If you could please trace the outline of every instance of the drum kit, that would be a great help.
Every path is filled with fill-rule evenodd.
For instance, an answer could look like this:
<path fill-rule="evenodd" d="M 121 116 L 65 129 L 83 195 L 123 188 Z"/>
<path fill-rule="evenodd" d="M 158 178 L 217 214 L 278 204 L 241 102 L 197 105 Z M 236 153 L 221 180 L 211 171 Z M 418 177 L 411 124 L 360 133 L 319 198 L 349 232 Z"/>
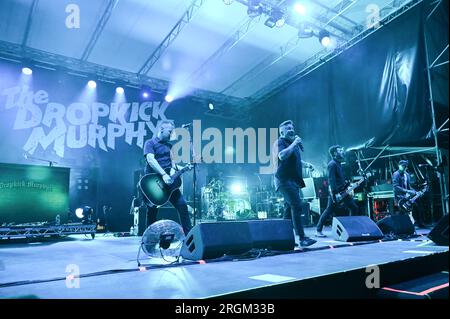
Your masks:
<path fill-rule="evenodd" d="M 203 216 L 208 220 L 236 220 L 261 218 L 259 213 L 264 213 L 264 218 L 277 218 L 282 217 L 282 213 L 284 209 L 284 199 L 270 187 L 266 186 L 251 187 L 243 186 L 237 191 L 234 190 L 221 179 L 212 179 L 206 186 L 202 188 L 202 206 Z"/>

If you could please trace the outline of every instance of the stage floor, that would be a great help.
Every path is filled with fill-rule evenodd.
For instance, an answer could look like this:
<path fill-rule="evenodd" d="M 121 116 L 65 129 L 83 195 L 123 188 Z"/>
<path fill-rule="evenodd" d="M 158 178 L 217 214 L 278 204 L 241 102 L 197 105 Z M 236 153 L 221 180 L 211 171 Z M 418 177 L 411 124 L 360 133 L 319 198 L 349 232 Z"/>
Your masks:
<path fill-rule="evenodd" d="M 292 253 L 264 257 L 248 260 L 235 260 L 206 263 L 190 262 L 186 264 L 165 266 L 161 260 L 143 258 L 140 262 L 149 267 L 144 271 L 138 269 L 136 261 L 140 237 L 115 237 L 110 234 L 98 234 L 94 240 L 89 236 L 77 235 L 59 239 L 28 243 L 9 242 L 0 244 L 0 298 L 107 298 L 189 299 L 221 297 L 251 290 L 268 288 L 272 286 L 316 278 L 338 273 L 343 273 L 373 265 L 380 265 L 444 253 L 448 253 L 448 247 L 436 245 L 423 235 L 430 230 L 417 230 L 421 236 L 413 239 L 389 241 L 351 245 L 347 243 L 333 241 L 331 237 L 320 239 L 311 247 L 303 250 L 298 248 Z M 69 274 L 73 274 L 78 270 L 82 278 L 66 278 Z M 311 237 L 315 229 L 307 228 L 306 231 Z M 330 228 L 326 228 L 324 233 L 330 235 Z M 70 288 L 79 284 L 79 288 Z"/>

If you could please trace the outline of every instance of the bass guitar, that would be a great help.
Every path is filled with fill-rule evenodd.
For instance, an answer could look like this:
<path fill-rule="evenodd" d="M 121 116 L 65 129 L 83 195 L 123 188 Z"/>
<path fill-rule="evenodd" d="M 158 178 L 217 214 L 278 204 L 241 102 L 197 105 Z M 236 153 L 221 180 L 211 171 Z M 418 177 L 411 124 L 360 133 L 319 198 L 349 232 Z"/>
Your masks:
<path fill-rule="evenodd" d="M 404 198 L 403 198 L 398 201 L 398 205 L 400 209 L 404 212 L 409 213 L 413 210 L 413 206 L 415 202 L 425 194 L 428 190 L 428 185 L 425 185 L 421 191 L 417 192 L 414 196 L 410 198 L 408 193 Z"/>
<path fill-rule="evenodd" d="M 355 183 L 349 185 L 345 187 L 346 188 L 340 191 L 334 192 L 333 192 L 329 186 L 329 189 L 330 195 L 332 199 L 333 203 L 339 204 L 343 201 L 345 197 L 349 196 L 353 196 L 353 191 L 360 185 L 368 178 L 372 175 L 371 174 L 370 171 L 364 175 L 363 174 L 363 178 Z"/>
<path fill-rule="evenodd" d="M 173 192 L 181 187 L 182 182 L 180 176 L 184 173 L 193 168 L 192 164 L 187 164 L 184 168 L 176 172 L 171 176 L 172 184 L 166 184 L 163 179 L 161 175 L 156 173 L 151 173 L 144 176 L 140 179 L 139 183 L 139 187 L 145 197 L 148 201 L 154 205 L 158 206 L 162 206 L 168 201 L 170 197 Z"/>

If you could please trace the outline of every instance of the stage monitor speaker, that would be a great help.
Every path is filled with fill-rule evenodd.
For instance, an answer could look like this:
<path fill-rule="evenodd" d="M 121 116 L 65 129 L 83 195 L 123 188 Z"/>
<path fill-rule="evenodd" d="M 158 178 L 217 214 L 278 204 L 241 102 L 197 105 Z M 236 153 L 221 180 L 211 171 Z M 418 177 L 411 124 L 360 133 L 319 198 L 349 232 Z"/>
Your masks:
<path fill-rule="evenodd" d="M 285 219 L 269 219 L 267 220 L 260 220 L 248 221 L 248 225 L 251 237 L 253 248 L 259 248 L 275 250 L 282 250 L 284 251 L 293 250 L 295 246 L 295 240 L 292 221 Z"/>
<path fill-rule="evenodd" d="M 377 222 L 378 226 L 385 235 L 389 234 L 400 235 L 412 235 L 416 232 L 413 224 L 408 214 L 401 214 L 397 215 L 388 216 L 384 218 Z"/>
<path fill-rule="evenodd" d="M 449 246 L 449 215 L 447 214 L 442 217 L 438 223 L 431 231 L 428 236 L 432 241 L 438 245 L 445 246 Z"/>
<path fill-rule="evenodd" d="M 345 217 L 334 217 L 332 224 L 332 233 L 335 240 L 347 242 L 364 241 L 380 239 L 384 237 L 383 233 L 375 223 L 371 219 L 366 216 L 347 216 Z"/>
<path fill-rule="evenodd" d="M 201 223 L 194 226 L 188 234 L 187 234 L 180 253 L 184 259 L 195 260 L 201 260 L 218 258 L 226 254 L 231 255 L 242 254 L 252 249 L 252 239 L 247 222 L 241 221 L 229 221 L 225 222 L 217 222 Z"/>

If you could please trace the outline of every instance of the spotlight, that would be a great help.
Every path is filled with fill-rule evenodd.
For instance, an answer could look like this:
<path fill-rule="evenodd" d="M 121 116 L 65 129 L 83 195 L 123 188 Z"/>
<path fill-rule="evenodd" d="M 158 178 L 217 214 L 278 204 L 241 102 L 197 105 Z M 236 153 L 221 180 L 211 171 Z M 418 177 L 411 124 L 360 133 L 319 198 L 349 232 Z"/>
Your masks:
<path fill-rule="evenodd" d="M 174 97 L 170 95 L 166 95 L 165 97 L 165 101 L 169 103 L 171 103 L 174 99 Z"/>
<path fill-rule="evenodd" d="M 88 82 L 88 87 L 92 89 L 96 88 L 96 84 L 97 85 L 95 81 L 91 80 L 89 81 Z"/>
<path fill-rule="evenodd" d="M 77 218 L 82 219 L 83 217 L 83 208 L 78 208 L 75 210 L 75 214 Z"/>
<path fill-rule="evenodd" d="M 141 94 L 144 99 L 146 99 L 150 97 L 152 91 L 151 87 L 144 85 L 141 88 Z"/>
<path fill-rule="evenodd" d="M 23 67 L 22 69 L 22 73 L 26 75 L 31 75 L 32 73 L 32 69 L 28 67 Z"/>
<path fill-rule="evenodd" d="M 122 87 L 117 87 L 116 89 L 116 93 L 119 94 L 123 94 L 124 92 L 124 88 Z"/>
<path fill-rule="evenodd" d="M 210 102 L 208 105 L 208 106 L 210 110 L 214 110 L 214 107 L 213 103 Z"/>
<path fill-rule="evenodd" d="M 285 24 L 284 13 L 278 9 L 277 10 L 276 8 L 271 10 L 271 13 L 268 19 L 266 20 L 265 25 L 271 28 L 275 27 L 273 26 L 281 27 Z"/>
<path fill-rule="evenodd" d="M 304 3 L 296 3 L 294 6 L 294 10 L 297 14 L 302 15 L 306 15 L 307 11 L 306 7 Z"/>
<path fill-rule="evenodd" d="M 321 44 L 325 47 L 329 46 L 331 42 L 330 35 L 330 33 L 329 32 L 325 30 L 321 30 L 319 33 L 319 40 Z"/>
<path fill-rule="evenodd" d="M 301 23 L 299 27 L 298 36 L 300 38 L 309 38 L 313 36 L 314 34 L 313 30 L 311 26 L 305 23 Z"/>
<path fill-rule="evenodd" d="M 77 208 L 75 211 L 75 215 L 80 219 L 81 219 L 83 224 L 88 224 L 93 222 L 93 217 L 94 209 L 89 206 L 85 206 L 82 208 Z"/>
<path fill-rule="evenodd" d="M 229 5 L 230 5 L 235 1 L 233 0 L 223 0 L 224 4 Z"/>
<path fill-rule="evenodd" d="M 241 193 L 243 188 L 241 184 L 239 183 L 235 183 L 231 185 L 231 193 L 235 194 L 239 194 Z"/>
<path fill-rule="evenodd" d="M 250 18 L 254 18 L 262 14 L 263 8 L 262 10 L 261 4 L 261 0 L 248 0 L 248 8 L 247 13 Z"/>

